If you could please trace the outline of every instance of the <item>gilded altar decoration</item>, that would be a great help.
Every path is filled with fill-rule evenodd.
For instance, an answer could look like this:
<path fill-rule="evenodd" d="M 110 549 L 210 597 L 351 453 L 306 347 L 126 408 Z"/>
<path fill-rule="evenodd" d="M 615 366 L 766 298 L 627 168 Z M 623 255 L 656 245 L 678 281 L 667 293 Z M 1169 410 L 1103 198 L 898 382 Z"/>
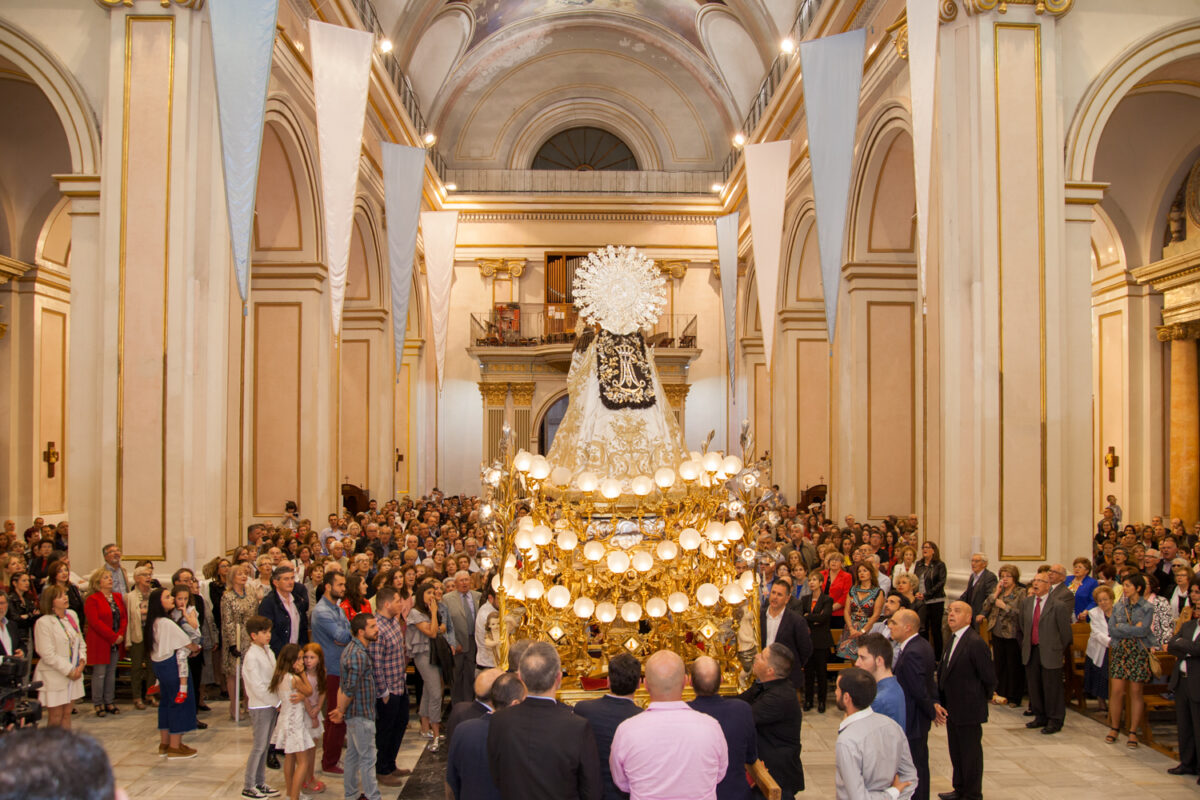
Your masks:
<path fill-rule="evenodd" d="M 597 342 L 596 353 L 600 395 L 601 402 L 607 409 L 616 410 L 629 408 L 642 409 L 652 407 L 656 402 L 644 340 L 640 332 L 622 335 L 602 331 Z"/>
<path fill-rule="evenodd" d="M 653 261 L 648 259 L 634 247 L 609 247 L 590 253 L 586 261 L 576 272 L 573 291 L 580 318 L 590 324 L 597 324 L 604 329 L 617 334 L 629 334 L 654 324 L 666 303 L 665 280 Z"/>

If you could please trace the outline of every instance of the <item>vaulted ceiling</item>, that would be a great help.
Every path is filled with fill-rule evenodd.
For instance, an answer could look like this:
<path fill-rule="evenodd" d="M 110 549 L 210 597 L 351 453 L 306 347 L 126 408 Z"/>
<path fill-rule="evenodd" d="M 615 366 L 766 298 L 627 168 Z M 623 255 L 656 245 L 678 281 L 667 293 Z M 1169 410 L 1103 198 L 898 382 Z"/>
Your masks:
<path fill-rule="evenodd" d="M 629 145 L 643 169 L 702 171 L 718 169 L 784 33 L 792 26 L 799 0 L 374 0 L 384 29 L 391 32 L 397 54 L 412 82 L 424 114 L 439 136 L 439 149 L 452 169 L 528 169 L 539 146 L 553 134 L 571 127 L 592 126 L 613 132 Z"/>

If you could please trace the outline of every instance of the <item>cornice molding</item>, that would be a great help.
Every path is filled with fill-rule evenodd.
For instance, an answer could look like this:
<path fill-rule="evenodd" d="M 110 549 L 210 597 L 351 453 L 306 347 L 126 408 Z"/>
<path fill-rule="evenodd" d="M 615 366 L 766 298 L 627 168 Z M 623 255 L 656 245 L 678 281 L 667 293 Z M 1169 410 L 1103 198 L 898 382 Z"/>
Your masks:
<path fill-rule="evenodd" d="M 1006 14 L 1010 6 L 1032 6 L 1035 14 L 1040 15 L 1048 13 L 1056 17 L 1060 17 L 1070 12 L 1074 5 L 1075 0 L 962 0 L 963 5 L 969 15 L 977 15 L 993 11 L 1002 14 Z"/>

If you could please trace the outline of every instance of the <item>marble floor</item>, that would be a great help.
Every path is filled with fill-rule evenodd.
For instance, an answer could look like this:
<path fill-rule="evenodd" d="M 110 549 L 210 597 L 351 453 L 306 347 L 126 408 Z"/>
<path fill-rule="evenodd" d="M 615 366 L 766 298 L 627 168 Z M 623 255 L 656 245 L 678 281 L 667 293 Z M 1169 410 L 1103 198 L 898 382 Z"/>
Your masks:
<path fill-rule="evenodd" d="M 996 799 L 1017 796 L 1033 800 L 1060 800 L 1064 797 L 1108 792 L 1117 787 L 1136 790 L 1138 800 L 1195 800 L 1200 794 L 1195 777 L 1175 777 L 1164 772 L 1174 761 L 1144 746 L 1133 752 L 1125 747 L 1123 737 L 1115 746 L 1104 743 L 1105 728 L 1098 722 L 1069 711 L 1064 732 L 1050 737 L 1025 729 L 1020 710 L 997 707 L 984 730 L 985 764 L 985 795 Z M 121 716 L 98 719 L 90 715 L 90 706 L 81 706 L 74 725 L 100 739 L 113 761 L 117 780 L 133 798 L 169 798 L 175 800 L 240 796 L 243 769 L 251 735 L 247 721 L 236 726 L 216 704 L 213 712 L 201 715 L 210 725 L 208 730 L 187 736 L 184 741 L 199 750 L 198 758 L 169 763 L 157 756 L 156 713 L 152 710 L 139 712 L 126 705 Z M 839 714 L 832 707 L 826 715 L 807 713 L 803 727 L 803 758 L 808 790 L 799 797 L 832 797 L 834 782 L 834 745 Z M 945 729 L 934 729 L 929 738 L 934 792 L 950 791 L 950 770 Z M 398 762 L 401 767 L 413 768 L 428 742 L 418 736 L 414 722 L 405 738 Z M 329 786 L 321 798 L 342 798 L 342 783 L 336 776 L 320 776 Z M 278 787 L 282 782 L 281 773 L 269 771 L 268 782 Z M 387 789 L 383 798 L 396 799 L 399 789 Z"/>

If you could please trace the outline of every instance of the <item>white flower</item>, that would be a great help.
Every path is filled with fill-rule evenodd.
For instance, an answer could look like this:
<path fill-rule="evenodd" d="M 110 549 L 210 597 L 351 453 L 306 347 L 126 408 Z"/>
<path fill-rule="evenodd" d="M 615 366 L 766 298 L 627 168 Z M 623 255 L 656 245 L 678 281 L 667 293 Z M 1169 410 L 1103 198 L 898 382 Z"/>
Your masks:
<path fill-rule="evenodd" d="M 576 306 L 582 319 L 588 323 L 596 323 L 606 330 L 618 334 L 628 334 L 652 325 L 656 322 L 666 302 L 665 280 L 653 261 L 646 258 L 634 247 L 610 247 L 589 254 L 586 262 L 576 271 L 573 288 Z"/>

